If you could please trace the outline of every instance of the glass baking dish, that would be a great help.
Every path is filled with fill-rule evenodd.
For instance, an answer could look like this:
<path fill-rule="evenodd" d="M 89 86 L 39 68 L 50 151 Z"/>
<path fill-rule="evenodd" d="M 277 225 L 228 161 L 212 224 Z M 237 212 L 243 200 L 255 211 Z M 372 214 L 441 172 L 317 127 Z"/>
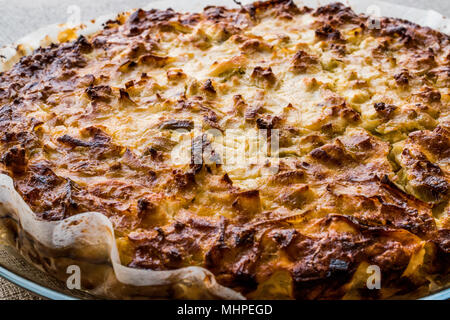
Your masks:
<path fill-rule="evenodd" d="M 23 25 L 22 20 L 27 18 L 26 28 L 13 28 L 7 35 L 0 38 L 0 44 L 3 45 L 13 41 L 29 32 L 31 32 L 45 21 L 52 23 L 61 22 L 73 18 L 74 14 L 78 14 L 84 19 L 91 18 L 112 12 L 119 12 L 134 7 L 140 7 L 149 4 L 150 0 L 134 0 L 126 2 L 119 0 L 99 0 L 94 6 L 88 1 L 81 1 L 78 6 L 72 6 L 70 1 L 62 1 L 56 8 L 52 1 L 42 1 L 41 6 L 37 7 L 33 6 L 31 2 L 23 1 L 18 1 L 17 10 L 12 9 L 8 9 L 13 13 L 8 15 L 8 20 L 0 21 L 0 26 L 4 26 L 8 30 L 7 26 L 20 24 Z M 39 296 L 49 299 L 62 300 L 85 299 L 92 299 L 99 298 L 80 291 L 74 290 L 69 290 L 64 283 L 37 269 L 29 263 L 12 248 L 0 243 L 0 276 L 21 287 Z M 428 296 L 420 298 L 424 300 L 445 300 L 450 299 L 450 287 Z M 440 4 L 437 0 L 435 4 L 428 3 L 427 6 L 433 5 L 435 10 L 440 9 Z M 34 13 L 28 17 L 23 17 L 23 12 Z M 5 3 L 4 7 L 7 7 L 5 0 L 0 0 L 0 4 Z M 400 3 L 404 1 L 395 0 L 389 2 Z M 14 14 L 16 11 L 20 13 Z"/>
<path fill-rule="evenodd" d="M 96 299 L 99 298 L 81 291 L 68 289 L 63 282 L 57 280 L 48 274 L 39 270 L 30 264 L 13 249 L 8 246 L 0 244 L 0 276 L 21 287 L 39 296 L 47 299 L 58 300 Z M 450 288 L 447 288 L 431 295 L 422 298 L 419 300 L 446 300 L 450 299 Z"/>
<path fill-rule="evenodd" d="M 22 257 L 16 250 L 9 246 L 0 243 L 0 277 L 1 277 L 41 297 L 54 300 L 96 299 L 95 297 L 84 292 L 76 290 L 69 290 L 62 281 L 58 280 L 46 273 L 36 268 Z"/>

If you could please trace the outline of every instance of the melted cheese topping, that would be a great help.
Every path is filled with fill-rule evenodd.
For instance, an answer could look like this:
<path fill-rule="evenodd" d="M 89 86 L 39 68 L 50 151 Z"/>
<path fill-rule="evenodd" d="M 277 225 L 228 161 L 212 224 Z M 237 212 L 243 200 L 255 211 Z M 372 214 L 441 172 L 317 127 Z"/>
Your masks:
<path fill-rule="evenodd" d="M 445 274 L 445 262 L 430 258 L 440 252 L 448 255 L 449 224 L 448 213 L 449 150 L 449 37 L 431 30 L 384 18 L 381 30 L 370 30 L 367 19 L 338 4 L 317 9 L 297 8 L 289 1 L 268 1 L 237 10 L 209 7 L 201 14 L 179 14 L 172 11 L 139 11 L 108 23 L 103 31 L 77 41 L 37 50 L 0 77 L 3 168 L 14 177 L 17 188 L 36 213 L 46 219 L 58 219 L 85 211 L 99 211 L 108 216 L 115 226 L 123 263 L 136 267 L 166 269 L 199 264 L 211 270 L 222 283 L 255 298 L 280 297 L 314 298 L 339 297 L 351 298 L 374 294 L 361 289 L 367 264 L 378 264 L 391 279 L 407 277 L 411 287 L 436 284 L 437 278 L 426 272 L 426 261 L 433 261 L 435 273 Z M 388 297 L 401 290 L 401 285 L 390 279 L 377 298 Z M 326 286 L 342 289 L 326 293 Z M 197 161 L 192 152 L 200 147 Z"/>

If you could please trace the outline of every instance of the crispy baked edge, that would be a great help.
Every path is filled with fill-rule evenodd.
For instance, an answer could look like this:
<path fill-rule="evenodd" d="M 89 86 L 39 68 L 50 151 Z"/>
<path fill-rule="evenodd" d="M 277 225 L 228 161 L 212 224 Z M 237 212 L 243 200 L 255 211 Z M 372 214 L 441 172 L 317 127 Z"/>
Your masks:
<path fill-rule="evenodd" d="M 154 271 L 128 268 L 118 263 L 117 247 L 113 244 L 110 251 L 104 248 L 91 248 L 80 238 L 64 247 L 49 244 L 55 239 L 55 233 L 51 232 L 52 239 L 46 243 L 36 236 L 40 230 L 39 226 L 33 230 L 33 221 L 37 220 L 29 207 L 15 190 L 8 176 L 0 174 L 0 222 L 7 230 L 9 242 L 33 265 L 63 281 L 67 279 L 67 267 L 74 264 L 80 266 L 84 273 L 84 290 L 97 296 L 111 298 L 140 298 L 144 297 L 161 298 L 240 299 L 245 298 L 233 290 L 219 285 L 212 274 L 208 270 L 197 267 L 191 267 L 168 271 Z M 6 61 L 0 63 L 0 72 L 8 69 L 22 57 L 30 53 L 39 46 L 47 46 L 53 41 L 49 34 L 57 35 L 67 30 L 67 25 L 59 25 L 55 24 L 38 30 L 21 39 L 15 48 L 10 46 L 0 50 L 0 58 L 6 56 Z M 142 285 L 126 284 L 118 280 L 117 272 L 123 272 L 126 268 L 135 273 L 135 283 L 140 284 L 144 273 L 170 273 L 167 283 L 146 286 Z M 102 23 L 117 15 L 106 15 L 99 18 L 93 23 L 82 24 L 71 28 L 77 35 L 89 35 L 101 30 Z M 423 27 L 407 20 L 396 18 L 380 18 L 392 24 L 400 23 L 414 29 L 425 29 L 433 34 L 449 36 L 428 27 Z M 80 225 L 78 221 L 81 216 L 99 213 L 85 213 L 57 222 L 45 222 L 53 230 L 62 225 Z M 271 6 L 276 4 L 278 0 L 272 0 L 265 2 L 259 2 L 245 1 L 257 6 Z M 418 298 L 424 295 L 424 292 L 414 292 L 401 298 Z M 201 8 L 192 9 L 193 12 L 203 9 L 204 4 Z M 7 199 L 15 199 L 16 203 L 12 203 Z M 204 274 L 199 274 L 195 271 L 204 271 Z M 165 7 L 167 2 L 160 1 Z M 145 9 L 152 8 L 157 2 Z M 194 270 L 192 276 L 192 268 L 203 270 Z M 114 232 L 111 226 L 109 233 Z M 107 243 L 101 244 L 107 247 Z M 131 10 L 124 13 L 134 12 Z"/>

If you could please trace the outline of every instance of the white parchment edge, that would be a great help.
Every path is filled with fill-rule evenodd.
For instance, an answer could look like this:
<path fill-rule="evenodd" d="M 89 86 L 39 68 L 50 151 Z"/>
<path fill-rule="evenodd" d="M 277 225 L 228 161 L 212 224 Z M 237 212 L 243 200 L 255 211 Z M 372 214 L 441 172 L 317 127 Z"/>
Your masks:
<path fill-rule="evenodd" d="M 20 222 L 21 227 L 45 247 L 58 249 L 73 248 L 95 247 L 97 252 L 103 250 L 109 255 L 116 278 L 121 283 L 136 286 L 149 286 L 168 285 L 178 282 L 185 281 L 200 284 L 214 296 L 226 299 L 245 299 L 241 294 L 231 289 L 219 285 L 210 271 L 200 267 L 190 267 L 169 271 L 155 271 L 131 268 L 121 265 L 112 224 L 105 215 L 95 212 L 86 212 L 61 221 L 49 222 L 38 219 L 23 199 L 14 189 L 12 179 L 6 175 L 0 174 L 0 217 L 8 216 Z M 373 13 L 378 7 L 380 16 L 386 16 L 404 19 L 448 33 L 450 29 L 450 21 L 436 11 L 415 9 L 380 1 L 354 0 L 341 1 L 350 6 L 358 13 Z M 44 46 L 57 41 L 58 33 L 69 28 L 66 24 L 55 24 L 40 29 L 20 39 L 13 44 L 0 48 L 0 71 L 8 69 L 21 55 L 28 54 L 40 46 Z M 165 9 L 170 7 L 177 11 L 200 11 L 207 5 L 223 5 L 231 7 L 236 7 L 232 0 L 195 0 L 183 1 L 172 0 L 152 2 L 143 9 Z M 115 18 L 117 14 L 109 14 L 96 19 L 94 23 L 89 21 L 76 29 L 79 35 L 89 35 L 101 29 L 104 22 Z M 336 1 L 320 0 L 294 1 L 300 5 L 306 5 L 312 8 Z M 253 0 L 241 0 L 243 4 L 251 3 Z"/>
<path fill-rule="evenodd" d="M 432 28 L 447 34 L 450 34 L 450 20 L 434 10 L 425 10 L 404 6 L 383 1 L 371 0 L 342 0 L 342 2 L 352 7 L 355 12 L 403 19 L 425 26 Z M 44 46 L 57 41 L 58 34 L 69 27 L 66 23 L 50 25 L 39 29 L 18 40 L 14 43 L 0 48 L 0 72 L 8 69 L 21 55 L 28 54 L 33 50 L 40 46 Z M 236 4 L 231 0 L 166 0 L 162 1 L 151 2 L 143 9 L 164 9 L 171 8 L 180 12 L 190 11 L 191 12 L 200 11 L 207 5 L 222 5 L 236 8 Z M 101 30 L 102 24 L 108 20 L 116 18 L 117 14 L 108 14 L 95 19 L 95 22 L 87 21 L 76 27 L 78 35 L 87 35 L 95 32 Z M 333 2 L 338 0 L 294 0 L 299 5 L 305 5 L 313 8 Z M 241 4 L 247 4 L 253 2 L 253 0 L 241 0 Z M 16 49 L 21 46 L 20 52 Z"/>

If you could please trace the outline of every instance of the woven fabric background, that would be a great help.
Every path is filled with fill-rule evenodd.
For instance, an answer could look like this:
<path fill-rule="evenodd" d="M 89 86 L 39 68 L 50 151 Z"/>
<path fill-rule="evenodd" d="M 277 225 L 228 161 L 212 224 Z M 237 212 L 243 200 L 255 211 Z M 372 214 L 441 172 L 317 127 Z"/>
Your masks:
<path fill-rule="evenodd" d="M 0 278 L 0 299 L 3 300 L 40 300 L 41 298 L 33 294 L 28 291 L 21 288 L 2 278 Z"/>
<path fill-rule="evenodd" d="M 41 27 L 54 23 L 66 22 L 69 15 L 68 12 L 69 5 L 76 5 L 80 7 L 81 11 L 81 21 L 94 18 L 104 14 L 123 11 L 130 8 L 142 7 L 153 1 L 149 0 L 99 0 L 95 1 L 89 0 L 13 0 L 0 0 L 0 29 L 2 32 L 0 35 L 0 46 L 8 44 Z M 32 300 L 43 299 L 36 295 L 25 290 L 0 277 L 0 300 Z M 19 270 L 21 274 L 27 274 L 30 278 L 43 280 L 44 275 L 33 268 L 19 258 L 15 258 L 8 252 L 2 249 L 0 243 L 0 265 L 9 265 L 15 270 Z M 433 9 L 448 17 L 450 16 L 450 1 L 446 0 L 422 1 L 424 0 L 383 0 L 385 1 L 423 9 Z M 48 279 L 49 284 L 55 280 Z"/>
<path fill-rule="evenodd" d="M 23 260 L 16 257 L 0 243 L 0 265 L 7 267 L 9 271 L 17 270 L 24 274 L 31 276 L 31 278 L 35 279 L 39 276 L 38 272 Z M 3 278 L 0 277 L 0 300 L 31 300 L 42 299 L 34 294 L 17 286 Z"/>

